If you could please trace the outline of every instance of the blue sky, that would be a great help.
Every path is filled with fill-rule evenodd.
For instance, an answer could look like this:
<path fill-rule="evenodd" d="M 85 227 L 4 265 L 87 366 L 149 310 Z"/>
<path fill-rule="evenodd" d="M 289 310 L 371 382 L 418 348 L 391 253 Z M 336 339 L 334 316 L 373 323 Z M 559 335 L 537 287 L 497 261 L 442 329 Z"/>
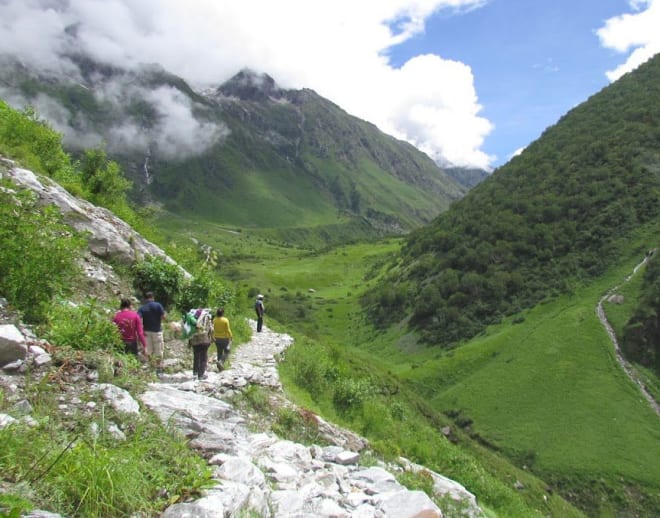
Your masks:
<path fill-rule="evenodd" d="M 0 52 L 18 56 L 24 63 L 45 70 L 65 73 L 76 81 L 77 70 L 67 56 L 82 52 L 101 62 L 130 69 L 145 63 L 158 63 L 199 90 L 214 88 L 244 68 L 271 75 L 282 88 L 310 88 L 356 116 L 371 122 L 385 132 L 413 144 L 439 163 L 494 169 L 532 141 L 570 109 L 660 51 L 660 0 L 240 0 L 66 0 L 0 0 Z M 150 99 L 159 110 L 163 147 L 177 153 L 192 152 L 212 143 L 216 135 L 226 135 L 227 128 L 210 128 L 196 120 L 189 100 L 174 89 L 163 88 L 138 93 Z M 69 118 L 56 99 L 41 97 L 30 102 L 67 138 L 90 145 L 104 141 L 110 146 L 147 146 L 143 129 L 123 123 L 101 135 L 83 134 L 68 125 Z M 94 95 L 120 103 L 119 94 L 137 94 L 135 86 L 123 84 L 94 91 Z M 18 107 L 25 102 L 18 94 L 0 87 L 0 96 Z"/>
<path fill-rule="evenodd" d="M 537 138 L 545 128 L 555 123 L 566 112 L 610 83 L 605 73 L 622 62 L 621 54 L 602 45 L 596 31 L 604 26 L 606 20 L 630 11 L 630 4 L 624 0 L 493 0 L 482 7 L 460 14 L 443 12 L 430 17 L 423 33 L 391 49 L 389 55 L 394 66 L 400 66 L 413 56 L 428 52 L 465 63 L 471 67 L 476 91 L 484 111 L 480 113 L 494 124 L 494 129 L 485 139 L 482 149 L 488 154 L 498 156 L 492 165 L 500 165 L 515 151 Z"/>

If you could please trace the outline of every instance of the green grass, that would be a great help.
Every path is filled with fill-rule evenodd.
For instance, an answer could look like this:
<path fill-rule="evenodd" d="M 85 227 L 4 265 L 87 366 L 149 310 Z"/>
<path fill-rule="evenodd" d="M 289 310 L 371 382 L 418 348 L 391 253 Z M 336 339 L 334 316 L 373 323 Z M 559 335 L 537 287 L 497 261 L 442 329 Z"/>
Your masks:
<path fill-rule="evenodd" d="M 0 504 L 12 508 L 39 507 L 71 517 L 109 518 L 134 516 L 136 512 L 148 516 L 155 516 L 171 503 L 199 494 L 210 482 L 211 473 L 204 459 L 189 448 L 186 438 L 163 426 L 156 417 L 148 413 L 130 419 L 125 416 L 117 416 L 111 408 L 99 401 L 93 413 L 78 410 L 62 413 L 57 410 L 61 395 L 55 368 L 52 373 L 52 383 L 48 375 L 39 380 L 26 376 L 27 399 L 34 409 L 31 416 L 36 424 L 32 426 L 18 422 L 0 430 L 0 465 L 4 494 Z M 111 423 L 122 423 L 126 440 L 117 440 L 105 428 Z M 124 383 L 140 384 L 139 375 L 124 375 Z M 93 391 L 81 394 L 85 401 L 95 401 L 96 395 Z M 0 399 L 0 410 L 6 410 L 7 401 Z M 78 360 L 71 359 L 69 366 L 83 357 L 77 354 Z"/>
<path fill-rule="evenodd" d="M 400 243 L 395 240 L 364 245 L 352 245 L 307 256 L 297 253 L 270 256 L 241 266 L 250 282 L 264 288 L 270 305 L 269 313 L 307 336 L 340 349 L 348 358 L 346 370 L 357 379 L 368 375 L 393 376 L 410 402 L 418 396 L 438 419 L 446 419 L 444 412 L 454 417 L 454 427 L 462 431 L 461 445 L 498 476 L 510 478 L 515 471 L 508 462 L 534 473 L 592 512 L 614 512 L 632 505 L 642 515 L 658 502 L 643 499 L 658 492 L 660 485 L 660 435 L 658 419 L 616 363 L 612 346 L 597 318 L 595 307 L 601 296 L 612 287 L 621 284 L 639 258 L 633 258 L 588 287 L 540 305 L 517 318 L 517 325 L 510 319 L 451 351 L 418 346 L 415 336 L 395 327 L 384 334 L 377 334 L 364 319 L 357 299 L 378 274 L 378 266 Z M 318 409 L 325 416 L 340 423 L 346 420 L 323 396 L 312 397 L 304 390 L 294 389 L 289 377 L 291 396 L 305 406 Z M 635 499 L 624 494 L 636 488 L 648 496 Z M 296 307 L 305 306 L 306 317 L 294 319 Z M 352 422 L 349 426 L 369 428 L 365 423 Z"/>
<path fill-rule="evenodd" d="M 314 251 L 284 245 L 253 230 L 232 233 L 225 227 L 203 223 L 194 228 L 195 236 L 221 250 L 221 263 L 245 293 L 253 288 L 266 294 L 267 325 L 295 330 L 298 344 L 313 339 L 316 360 L 327 345 L 326 355 L 330 360 L 339 354 L 345 359 L 340 374 L 349 379 L 377 379 L 376 386 L 398 386 L 393 401 L 423 410 L 424 417 L 408 435 L 388 429 L 388 420 L 383 420 L 382 402 L 367 401 L 366 416 L 349 416 L 335 408 L 349 392 L 333 402 L 332 382 L 297 388 L 293 372 L 282 372 L 289 395 L 301 405 L 370 436 L 384 452 L 402 451 L 413 457 L 425 458 L 441 472 L 460 480 L 499 516 L 524 516 L 511 509 L 545 509 L 550 516 L 563 516 L 577 511 L 564 509 L 565 503 L 544 502 L 548 484 L 592 514 L 615 515 L 625 509 L 645 516 L 656 503 L 660 480 L 658 419 L 619 367 L 606 334 L 597 319 L 595 308 L 600 297 L 614 286 L 621 285 L 639 259 L 635 256 L 588 287 L 576 287 L 574 293 L 546 302 L 525 313 L 491 328 L 472 340 L 449 351 L 419 345 L 416 336 L 396 326 L 383 333 L 376 332 L 365 319 L 358 297 L 378 278 L 381 266 L 402 243 L 395 239 Z M 431 451 L 445 451 L 433 442 L 442 439 L 422 427 L 423 419 L 452 425 L 463 453 L 448 453 L 444 462 L 430 455 Z M 636 301 L 638 276 L 622 289 L 626 300 L 623 305 L 605 305 L 616 329 L 621 328 Z M 522 495 L 524 501 L 518 501 L 497 485 L 506 480 L 508 485 L 527 476 L 523 483 L 535 488 Z M 652 385 L 658 381 L 651 374 L 640 370 Z M 178 228 L 170 227 L 174 235 L 186 227 L 185 222 Z M 307 377 L 318 375 L 313 367 Z M 479 482 L 481 476 L 492 482 Z"/>
<path fill-rule="evenodd" d="M 622 481 L 631 485 L 640 484 L 657 490 L 660 485 L 660 430 L 657 416 L 616 362 L 612 346 L 596 316 L 595 307 L 602 293 L 624 276 L 633 266 L 627 264 L 591 286 L 537 307 L 526 314 L 524 323 L 516 325 L 508 323 L 492 328 L 489 333 L 437 358 L 419 358 L 399 368 L 400 375 L 426 396 L 437 411 L 451 413 L 478 435 L 520 465 L 525 465 L 549 479 Z"/>

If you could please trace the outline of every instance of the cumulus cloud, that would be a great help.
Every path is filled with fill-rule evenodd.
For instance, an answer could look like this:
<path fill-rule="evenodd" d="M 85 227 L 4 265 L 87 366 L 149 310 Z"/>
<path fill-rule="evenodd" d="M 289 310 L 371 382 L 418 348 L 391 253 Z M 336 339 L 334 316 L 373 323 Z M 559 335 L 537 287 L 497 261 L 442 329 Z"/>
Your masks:
<path fill-rule="evenodd" d="M 631 0 L 630 5 L 635 12 L 625 14 L 608 19 L 603 27 L 598 30 L 597 34 L 603 46 L 628 55 L 625 62 L 606 74 L 609 80 L 613 81 L 645 62 L 660 51 L 660 0 Z"/>
<path fill-rule="evenodd" d="M 81 51 L 100 61 L 124 67 L 134 67 L 144 63 L 157 63 L 199 88 L 218 85 L 246 67 L 272 75 L 283 88 L 312 88 L 354 115 L 374 123 L 384 131 L 415 144 L 437 160 L 467 166 L 488 167 L 493 159 L 480 150 L 485 138 L 492 130 L 492 123 L 479 115 L 481 110 L 470 67 L 437 55 L 418 56 L 396 69 L 387 58 L 388 50 L 422 32 L 427 18 L 441 10 L 462 11 L 479 8 L 489 0 L 383 0 L 379 2 L 283 0 L 274 3 L 261 0 L 198 0 L 189 3 L 178 0 L 0 0 L 0 35 L 4 52 L 19 55 L 23 61 L 58 71 L 73 70 L 67 57 Z M 165 142 L 182 137 L 175 128 L 188 127 L 190 135 L 202 138 L 210 128 L 195 128 L 181 100 L 172 92 L 160 92 L 157 97 L 161 110 L 173 110 L 160 129 Z M 112 129 L 119 141 L 140 143 L 143 135 L 131 126 Z M 179 142 L 193 151 L 193 139 Z"/>

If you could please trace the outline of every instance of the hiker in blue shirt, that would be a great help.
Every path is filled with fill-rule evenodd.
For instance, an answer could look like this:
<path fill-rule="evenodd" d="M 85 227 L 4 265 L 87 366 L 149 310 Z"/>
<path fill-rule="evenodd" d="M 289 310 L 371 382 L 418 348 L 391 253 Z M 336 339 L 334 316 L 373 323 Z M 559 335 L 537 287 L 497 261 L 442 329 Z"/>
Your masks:
<path fill-rule="evenodd" d="M 145 294 L 146 299 L 144 304 L 138 309 L 137 313 L 141 316 L 146 340 L 146 351 L 149 358 L 154 358 L 156 362 L 156 366 L 159 371 L 162 364 L 162 360 L 164 355 L 164 345 L 162 325 L 162 321 L 166 319 L 167 315 L 162 305 L 154 300 L 154 295 L 152 291 Z"/>

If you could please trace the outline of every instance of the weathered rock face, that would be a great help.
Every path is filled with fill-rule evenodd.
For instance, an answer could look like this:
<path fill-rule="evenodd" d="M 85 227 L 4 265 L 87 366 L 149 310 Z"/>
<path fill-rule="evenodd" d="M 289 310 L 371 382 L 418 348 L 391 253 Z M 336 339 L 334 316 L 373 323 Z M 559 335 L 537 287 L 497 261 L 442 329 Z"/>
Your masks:
<path fill-rule="evenodd" d="M 56 183 L 43 178 L 39 178 L 31 171 L 17 167 L 10 161 L 3 159 L 3 163 L 9 166 L 6 172 L 6 176 L 18 184 L 34 191 L 44 205 L 53 204 L 60 209 L 64 217 L 65 222 L 77 231 L 87 234 L 89 249 L 96 256 L 104 260 L 112 260 L 124 264 L 131 264 L 138 260 L 147 256 L 157 256 L 162 257 L 169 262 L 174 262 L 159 247 L 145 239 L 122 220 L 106 209 L 94 205 L 84 200 L 75 197 Z"/>

